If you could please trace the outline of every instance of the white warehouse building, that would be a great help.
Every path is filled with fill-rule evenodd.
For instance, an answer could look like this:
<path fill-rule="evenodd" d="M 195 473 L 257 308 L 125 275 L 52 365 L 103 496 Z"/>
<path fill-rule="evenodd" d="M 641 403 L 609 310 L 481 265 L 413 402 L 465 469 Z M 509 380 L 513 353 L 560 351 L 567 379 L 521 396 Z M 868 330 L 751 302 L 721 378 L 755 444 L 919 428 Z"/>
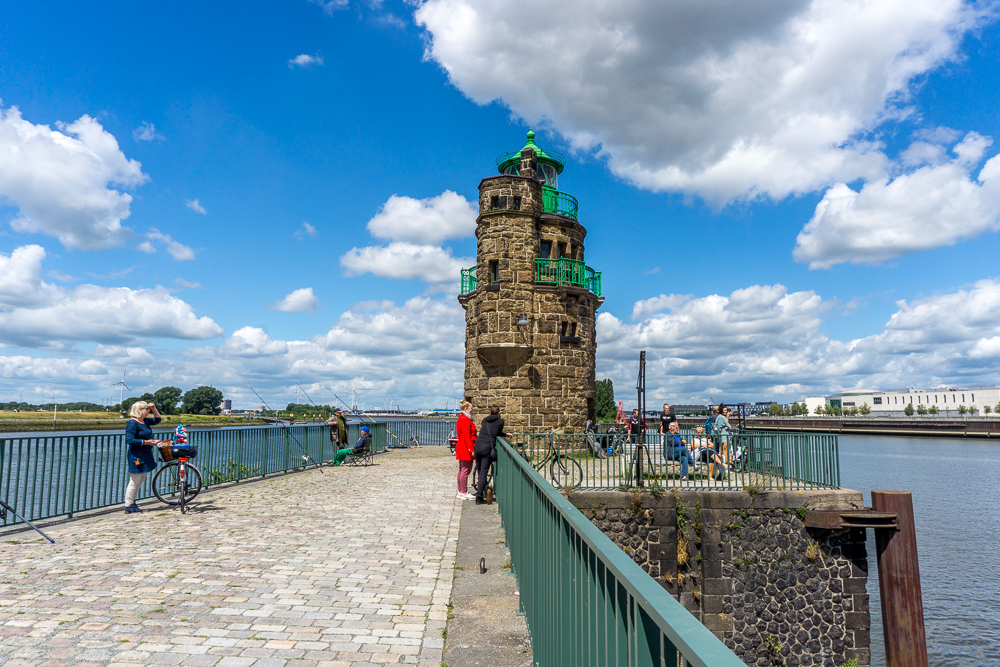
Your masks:
<path fill-rule="evenodd" d="M 881 390 L 854 389 L 823 397 L 808 397 L 804 399 L 810 414 L 816 414 L 816 408 L 820 406 L 835 406 L 842 409 L 867 405 L 873 413 L 882 412 L 903 412 L 909 404 L 916 410 L 921 406 L 929 409 L 934 405 L 942 414 L 957 414 L 960 405 L 984 415 L 987 406 L 991 412 L 1000 412 L 996 409 L 1000 400 L 1000 386 L 993 385 L 963 388 L 943 387 L 928 389 L 907 388 L 903 389 Z"/>

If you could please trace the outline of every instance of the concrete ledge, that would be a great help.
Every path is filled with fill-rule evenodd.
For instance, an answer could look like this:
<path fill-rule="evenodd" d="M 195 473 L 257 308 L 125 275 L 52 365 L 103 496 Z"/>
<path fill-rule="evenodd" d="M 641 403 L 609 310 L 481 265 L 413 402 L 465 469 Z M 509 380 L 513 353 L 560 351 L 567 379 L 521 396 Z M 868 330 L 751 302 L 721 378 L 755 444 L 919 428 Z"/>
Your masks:
<path fill-rule="evenodd" d="M 674 511 L 678 500 L 688 507 L 700 504 L 704 516 L 707 510 L 760 509 L 790 509 L 805 508 L 817 510 L 843 510 L 860 509 L 864 507 L 863 493 L 849 489 L 823 489 L 788 491 L 765 491 L 752 495 L 745 491 L 721 491 L 709 489 L 684 489 L 674 493 L 656 493 L 644 491 L 638 493 L 639 509 L 644 510 L 649 509 L 655 512 L 667 510 Z M 634 491 L 618 491 L 599 489 L 575 489 L 568 500 L 579 509 L 596 511 L 612 509 L 623 510 L 633 510 Z M 711 523 L 717 523 L 719 514 L 712 514 L 716 519 Z"/>

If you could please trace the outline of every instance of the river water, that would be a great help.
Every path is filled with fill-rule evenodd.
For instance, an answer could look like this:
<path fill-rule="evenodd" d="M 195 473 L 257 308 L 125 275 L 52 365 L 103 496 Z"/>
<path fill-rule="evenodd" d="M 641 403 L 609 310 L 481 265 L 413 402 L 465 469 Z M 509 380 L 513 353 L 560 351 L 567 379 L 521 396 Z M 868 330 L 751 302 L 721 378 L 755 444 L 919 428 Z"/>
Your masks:
<path fill-rule="evenodd" d="M 929 658 L 931 667 L 975 667 L 1000 665 L 1000 462 L 1000 443 L 982 440 L 867 436 L 840 436 L 842 486 L 864 492 L 866 505 L 871 505 L 871 489 L 911 490 L 913 498 Z M 871 529 L 868 533 L 869 584 L 872 622 L 872 666 L 885 667 L 885 663 L 874 537 Z"/>

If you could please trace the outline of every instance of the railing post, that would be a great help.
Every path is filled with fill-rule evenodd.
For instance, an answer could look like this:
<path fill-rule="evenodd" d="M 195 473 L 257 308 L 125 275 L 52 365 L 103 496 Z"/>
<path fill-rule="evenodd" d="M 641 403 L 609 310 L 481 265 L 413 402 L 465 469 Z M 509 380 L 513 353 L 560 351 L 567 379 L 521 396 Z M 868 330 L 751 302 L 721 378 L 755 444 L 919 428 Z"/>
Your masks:
<path fill-rule="evenodd" d="M 0 482 L 3 481 L 4 462 L 5 454 L 9 441 L 6 439 L 0 439 Z M 0 485 L 0 500 L 4 500 L 6 502 L 9 497 L 9 485 L 6 498 L 2 492 L 5 485 Z M 8 519 L 4 519 L 1 525 L 6 525 Z"/>
<path fill-rule="evenodd" d="M 67 506 L 68 508 L 68 518 L 72 519 L 75 502 L 76 471 L 78 456 L 78 444 L 79 436 L 73 436 L 72 441 L 72 446 L 70 459 L 69 484 L 69 498 Z"/>
<path fill-rule="evenodd" d="M 897 514 L 897 528 L 875 529 L 879 581 L 887 667 L 928 667 L 928 661 L 912 499 L 911 493 L 903 491 L 872 490 L 872 510 Z"/>
<path fill-rule="evenodd" d="M 288 460 L 289 448 L 289 434 L 290 426 L 286 426 L 284 430 L 283 462 L 283 472 L 287 473 L 289 466 Z"/>

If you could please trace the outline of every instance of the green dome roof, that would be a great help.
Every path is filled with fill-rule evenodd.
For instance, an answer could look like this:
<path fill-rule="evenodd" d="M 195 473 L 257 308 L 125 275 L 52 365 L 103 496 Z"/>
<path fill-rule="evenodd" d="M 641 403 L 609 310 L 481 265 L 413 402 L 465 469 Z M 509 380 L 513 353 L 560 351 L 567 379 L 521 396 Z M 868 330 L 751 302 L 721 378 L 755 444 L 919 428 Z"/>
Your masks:
<path fill-rule="evenodd" d="M 527 139 L 524 148 L 531 148 L 535 150 L 538 161 L 552 165 L 558 174 L 563 171 L 567 159 L 561 154 L 552 150 L 544 150 L 535 144 L 534 139 L 536 135 L 531 128 L 526 135 Z M 523 148 L 515 152 L 506 152 L 500 155 L 496 160 L 496 164 L 499 172 L 504 173 L 506 169 L 512 165 L 520 162 L 520 154 Z"/>

